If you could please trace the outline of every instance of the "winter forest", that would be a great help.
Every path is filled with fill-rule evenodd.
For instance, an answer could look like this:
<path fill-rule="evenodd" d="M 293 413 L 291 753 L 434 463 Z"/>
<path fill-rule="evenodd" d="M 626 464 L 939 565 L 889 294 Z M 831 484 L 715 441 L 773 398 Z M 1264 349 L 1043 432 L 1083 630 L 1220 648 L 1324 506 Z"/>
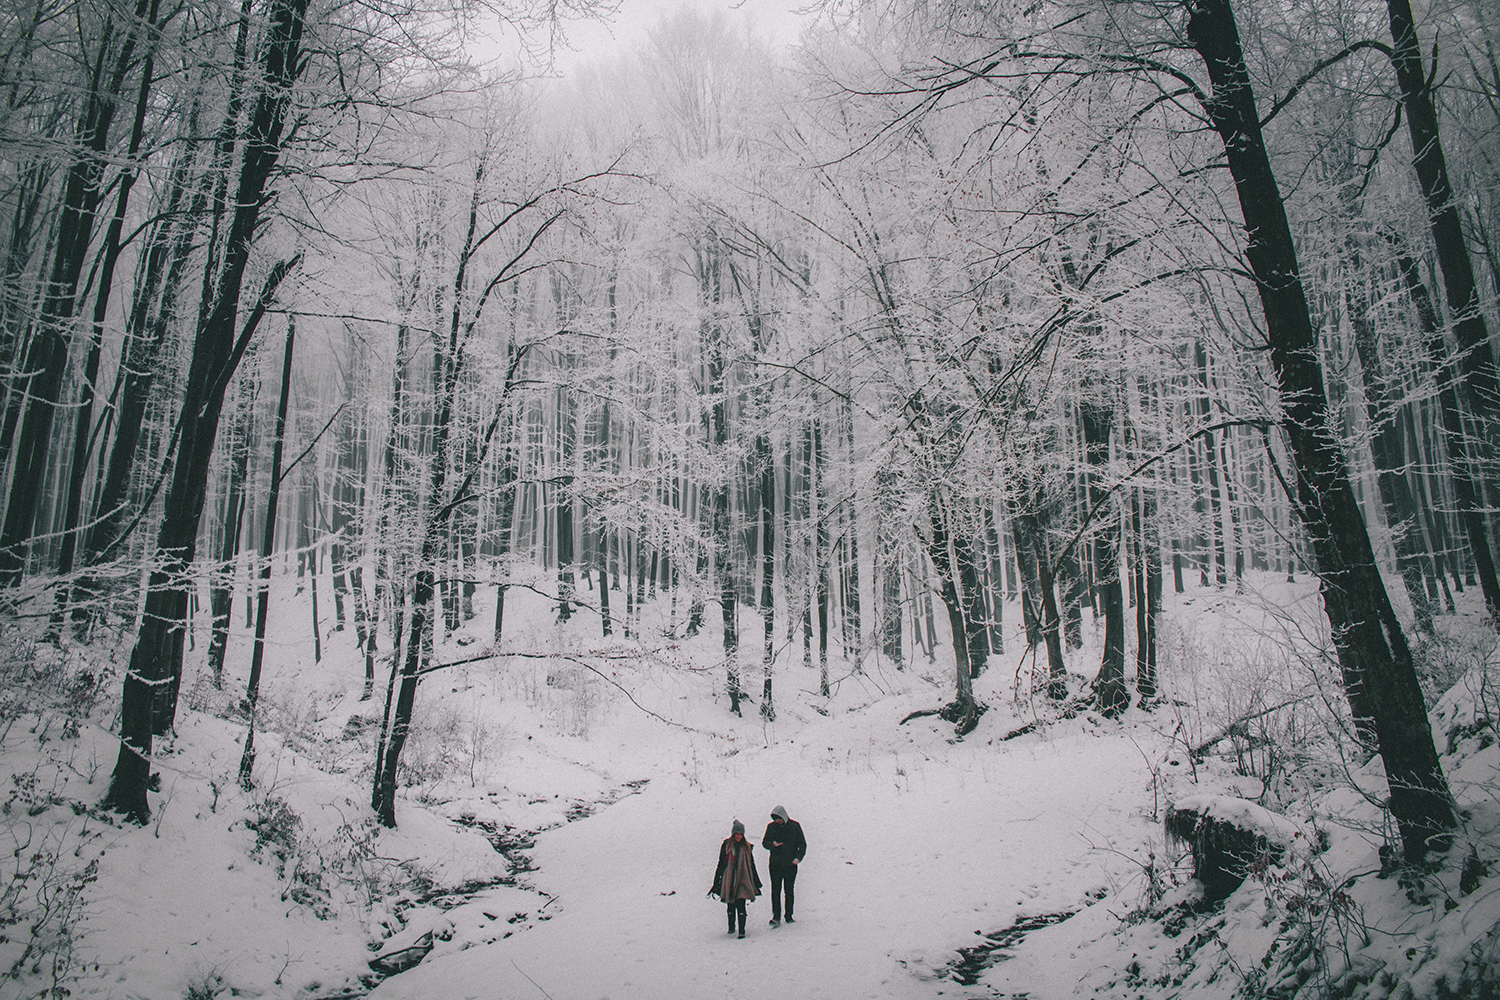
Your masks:
<path fill-rule="evenodd" d="M 1500 995 L 1500 570 L 1500 14 L 1487 1 L 831 0 L 798 12 L 794 37 L 774 38 L 738 9 L 622 10 L 608 0 L 342 3 L 338 0 L 11 0 L 0 22 L 0 998 L 419 997 L 1491 997 Z M 766 926 L 766 899 L 753 902 L 747 941 L 724 938 L 709 856 L 741 819 L 765 877 L 760 825 L 781 802 L 808 832 L 796 924 Z M 643 20 L 608 52 L 556 63 L 582 24 Z"/>

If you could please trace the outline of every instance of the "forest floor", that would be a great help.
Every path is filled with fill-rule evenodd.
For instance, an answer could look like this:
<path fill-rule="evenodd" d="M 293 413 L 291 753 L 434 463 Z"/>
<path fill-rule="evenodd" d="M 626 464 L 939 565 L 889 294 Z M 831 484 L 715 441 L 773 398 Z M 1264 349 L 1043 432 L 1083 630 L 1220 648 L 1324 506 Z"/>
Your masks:
<path fill-rule="evenodd" d="M 1495 642 L 1468 617 L 1449 617 L 1423 654 L 1437 688 L 1453 690 L 1435 709 L 1435 734 L 1467 824 L 1449 863 L 1437 873 L 1381 876 L 1380 765 L 1340 759 L 1335 678 L 1309 651 L 1320 627 L 1315 584 L 1253 575 L 1239 594 L 1196 588 L 1169 597 L 1160 640 L 1164 701 L 1111 722 L 1087 710 L 1066 718 L 1031 693 L 1031 662 L 1012 633 L 975 686 L 989 710 L 961 741 L 939 717 L 902 718 L 952 699 L 951 650 L 943 634 L 932 663 L 918 650 L 905 670 L 868 655 L 859 670 L 835 656 L 826 698 L 798 642 L 785 644 L 775 668 L 775 721 L 760 717 L 761 665 L 745 666 L 743 716 L 729 713 L 718 629 L 678 642 L 683 609 L 651 601 L 636 639 L 601 639 L 598 615 L 584 608 L 563 626 L 536 591 L 511 590 L 500 656 L 485 656 L 494 591 L 479 591 L 475 617 L 438 646 L 437 662 L 469 661 L 424 678 L 394 831 L 375 825 L 367 800 L 384 679 L 368 702 L 352 631 L 331 632 L 325 590 L 323 658 L 313 663 L 310 594 L 282 580 L 274 601 L 254 790 L 234 783 L 246 723 L 237 710 L 251 646 L 239 619 L 221 692 L 196 675 L 189 680 L 176 733 L 154 762 L 162 780 L 146 828 L 126 827 L 96 809 L 116 754 L 112 710 L 128 645 L 112 634 L 59 648 L 27 641 L 23 624 L 10 625 L 0 705 L 0 774 L 7 782 L 0 827 L 14 867 L 1 900 L 1 999 L 61 987 L 74 997 L 513 998 L 821 997 L 844 998 L 1325 995 L 1494 995 L 1500 883 L 1481 870 L 1500 856 Z M 1162 832 L 1169 802 L 1207 793 L 1245 796 L 1292 818 L 1317 846 L 1262 865 L 1221 908 L 1194 907 L 1190 858 Z M 724 934 L 724 906 L 706 898 L 718 846 L 737 817 L 757 842 L 775 804 L 803 824 L 810 847 L 797 884 L 796 923 L 770 928 L 768 896 L 751 903 L 747 940 Z M 1076 691 L 1097 668 L 1097 638 L 1086 617 L 1084 647 L 1068 656 Z M 1190 753 L 1242 717 L 1284 703 L 1196 755 Z M 1472 848 L 1478 865 L 1460 889 L 1462 858 Z"/>

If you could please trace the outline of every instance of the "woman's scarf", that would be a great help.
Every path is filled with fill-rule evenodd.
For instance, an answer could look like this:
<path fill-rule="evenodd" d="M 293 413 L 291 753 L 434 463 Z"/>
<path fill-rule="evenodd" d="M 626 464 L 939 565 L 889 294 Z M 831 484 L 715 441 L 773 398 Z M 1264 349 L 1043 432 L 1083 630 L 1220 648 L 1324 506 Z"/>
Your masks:
<path fill-rule="evenodd" d="M 732 838 L 726 845 L 727 859 L 720 888 L 720 896 L 727 903 L 742 899 L 754 900 L 759 894 L 754 875 L 751 857 L 752 847 L 748 841 L 742 841 L 737 847 Z"/>

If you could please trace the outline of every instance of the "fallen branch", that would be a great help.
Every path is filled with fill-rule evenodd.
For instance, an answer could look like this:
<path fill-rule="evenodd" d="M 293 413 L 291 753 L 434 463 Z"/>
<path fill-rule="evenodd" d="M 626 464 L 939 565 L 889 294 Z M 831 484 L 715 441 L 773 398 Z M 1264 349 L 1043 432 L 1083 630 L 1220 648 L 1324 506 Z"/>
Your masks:
<path fill-rule="evenodd" d="M 1219 734 L 1191 749 L 1190 754 L 1195 758 L 1201 758 L 1209 749 L 1228 738 L 1236 736 L 1246 737 L 1249 735 L 1245 724 L 1253 720 L 1273 713 L 1282 709 L 1312 698 L 1314 693 L 1310 692 L 1305 694 L 1289 699 L 1271 707 L 1243 715 L 1229 723 Z"/>

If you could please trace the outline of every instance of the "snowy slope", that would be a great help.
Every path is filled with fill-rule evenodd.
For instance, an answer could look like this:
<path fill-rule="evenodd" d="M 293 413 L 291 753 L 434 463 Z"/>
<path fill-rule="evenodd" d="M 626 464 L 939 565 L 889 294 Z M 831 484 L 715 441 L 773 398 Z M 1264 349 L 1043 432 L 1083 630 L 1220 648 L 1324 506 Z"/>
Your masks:
<path fill-rule="evenodd" d="M 686 642 L 667 639 L 672 611 L 664 600 L 648 608 L 642 640 L 602 639 L 590 612 L 559 628 L 541 596 L 513 590 L 502 656 L 480 657 L 492 605 L 438 647 L 440 662 L 470 661 L 424 679 L 410 756 L 415 782 L 398 794 L 398 829 L 378 828 L 366 804 L 378 698 L 359 703 L 363 667 L 348 634 L 327 634 L 319 665 L 299 634 L 307 603 L 287 582 L 278 596 L 254 791 L 232 783 L 245 724 L 233 709 L 248 661 L 248 642 L 236 636 L 224 692 L 194 683 L 174 739 L 161 752 L 152 826 L 124 828 L 94 810 L 115 753 L 106 718 L 60 737 L 44 706 L 5 731 L 0 766 L 13 777 L 6 830 L 45 830 L 74 870 L 97 858 L 96 879 L 83 886 L 62 981 L 74 997 L 155 998 L 223 996 L 390 997 L 896 997 L 1235 996 L 1295 971 L 1287 921 L 1315 869 L 1329 884 L 1379 868 L 1380 814 L 1350 783 L 1379 794 L 1378 762 L 1345 772 L 1312 754 L 1327 746 L 1326 718 L 1302 703 L 1266 718 L 1297 766 L 1265 769 L 1264 750 L 1224 740 L 1198 764 L 1185 752 L 1255 706 L 1304 697 L 1320 666 L 1297 645 L 1312 587 L 1265 581 L 1269 599 L 1194 590 L 1173 601 L 1162 635 L 1166 704 L 1109 723 L 1087 712 L 1004 739 L 1043 710 L 1026 692 L 1030 662 L 1013 647 L 975 683 L 989 710 L 963 741 L 935 716 L 899 720 L 952 697 L 944 646 L 900 670 L 869 657 L 860 673 L 834 655 L 827 699 L 795 642 L 783 649 L 775 671 L 777 721 L 763 722 L 753 699 L 740 719 L 729 713 L 716 631 Z M 1368 944 L 1331 939 L 1310 984 L 1387 966 L 1416 982 L 1454 982 L 1493 924 L 1494 892 L 1459 893 L 1454 866 L 1422 885 L 1358 878 L 1323 923 L 1372 928 Z M 1265 793 L 1265 804 L 1328 837 L 1330 850 L 1248 883 L 1218 912 L 1188 915 L 1172 905 L 1190 897 L 1180 846 L 1166 844 L 1159 820 L 1172 800 Z M 718 845 L 738 817 L 756 841 L 778 803 L 803 824 L 811 846 L 798 883 L 797 923 L 770 929 L 768 898 L 752 902 L 747 940 L 724 935 L 724 906 L 706 897 Z M 1492 715 L 1473 645 L 1456 644 L 1454 676 L 1470 675 L 1435 712 L 1439 743 L 1456 734 L 1448 766 L 1481 858 L 1500 856 Z M 119 654 L 98 646 L 39 652 L 38 667 L 62 673 Z M 413 947 L 430 952 L 419 965 L 378 982 L 367 960 Z M 35 995 L 46 971 L 0 983 L 0 998 Z M 1093 673 L 1098 651 L 1091 640 L 1068 660 L 1078 673 Z M 1006 931 L 1075 912 L 1077 916 L 1023 933 Z M 744 669 L 747 690 L 760 691 L 759 664 Z"/>

